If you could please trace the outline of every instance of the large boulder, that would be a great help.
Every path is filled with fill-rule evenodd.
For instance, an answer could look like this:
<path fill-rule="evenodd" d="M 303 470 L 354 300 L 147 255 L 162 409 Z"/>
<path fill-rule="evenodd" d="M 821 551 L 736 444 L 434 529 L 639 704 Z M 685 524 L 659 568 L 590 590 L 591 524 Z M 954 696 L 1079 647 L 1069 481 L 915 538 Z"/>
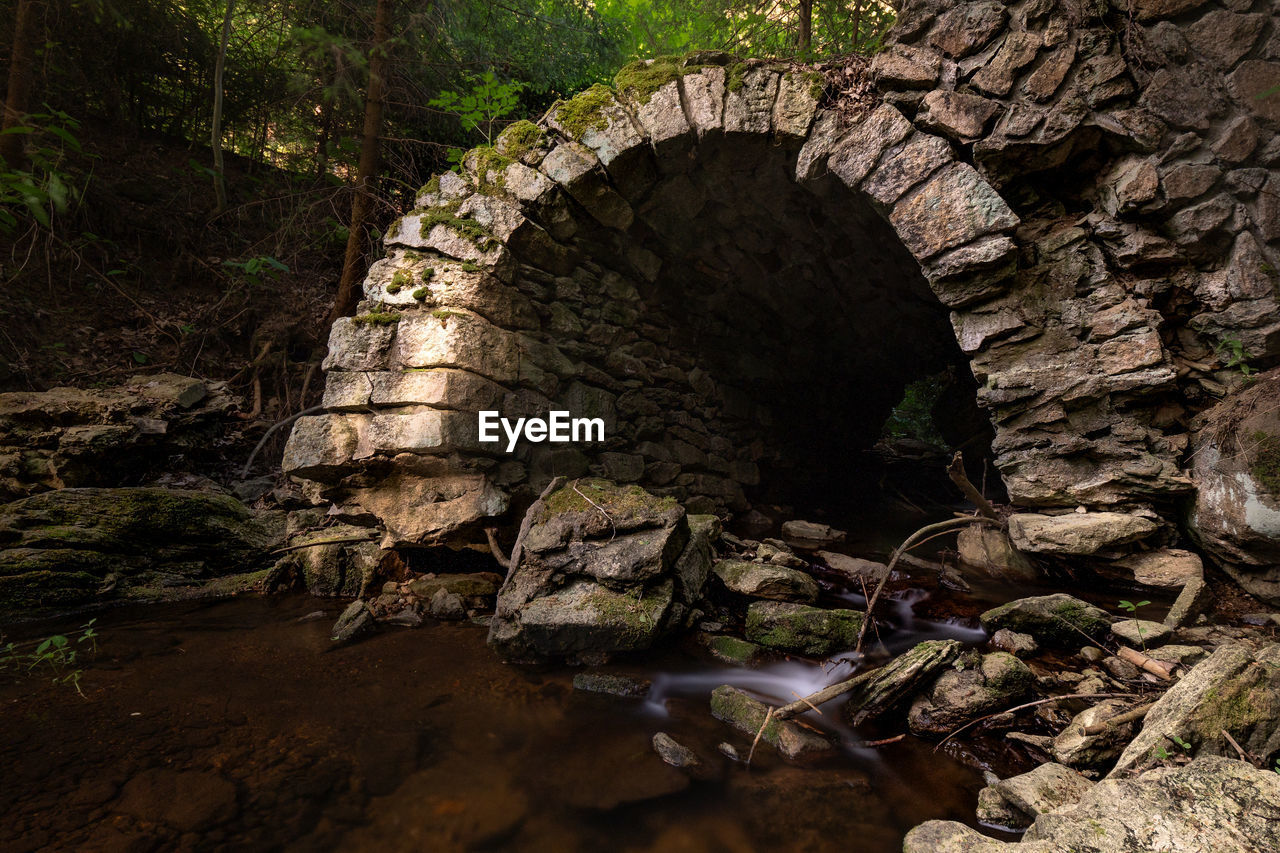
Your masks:
<path fill-rule="evenodd" d="M 0 610 L 85 603 L 103 596 L 122 598 L 158 598 L 208 584 L 211 579 L 258 570 L 268 550 L 278 542 L 283 531 L 255 515 L 230 495 L 164 488 L 82 488 L 45 492 L 0 507 Z"/>
<path fill-rule="evenodd" d="M 1052 516 L 1034 513 L 1017 513 L 1009 517 L 1009 533 L 1014 546 L 1025 552 L 1072 556 L 1090 555 L 1133 543 L 1160 530 L 1160 525 L 1148 518 L 1134 514 L 1117 512 L 1084 512 Z"/>
<path fill-rule="evenodd" d="M 604 480 L 583 480 L 564 485 L 530 508 L 530 524 L 523 546 L 523 559 L 500 589 L 488 643 L 508 660 L 586 659 L 648 648 L 665 636 L 685 627 L 710 566 L 713 525 L 701 522 L 694 532 L 683 508 L 671 498 L 658 498 L 637 486 L 620 486 Z"/>
<path fill-rule="evenodd" d="M 957 728 L 981 716 L 1008 708 L 1027 694 L 1035 682 L 1035 677 L 1027 665 L 1012 655 L 1003 651 L 983 655 L 978 661 L 968 660 L 963 668 L 949 669 L 936 679 L 926 692 L 913 702 L 908 715 L 909 728 L 914 734 L 926 736 L 945 736 Z"/>
<path fill-rule="evenodd" d="M 1229 396 L 1196 420 L 1190 455 L 1192 474 L 1198 487 L 1195 502 L 1188 519 L 1188 532 L 1205 553 L 1247 591 L 1273 605 L 1280 605 L 1280 408 L 1275 401 L 1280 395 L 1280 376 L 1273 373 L 1243 390 Z"/>
<path fill-rule="evenodd" d="M 1115 776 L 1142 770 L 1159 762 L 1160 753 L 1177 751 L 1173 738 L 1189 743 L 1193 755 L 1235 755 L 1235 749 L 1224 734 L 1229 734 L 1243 750 L 1266 757 L 1280 750 L 1280 643 L 1256 652 L 1243 645 L 1223 646 L 1197 665 L 1162 696 L 1145 717 L 1142 729 L 1121 755 L 1110 775 Z"/>
<path fill-rule="evenodd" d="M 1207 755 L 1181 767 L 1153 769 L 1134 779 L 1107 779 L 1093 786 L 1075 803 L 1040 814 L 1019 842 L 999 842 L 955 821 L 929 821 L 908 832 L 903 844 L 903 853 L 1060 853 L 1149 853 L 1159 851 L 1266 853 L 1280 848 L 1280 774 L 1256 768 L 1242 761 Z"/>
<path fill-rule="evenodd" d="M 1006 629 L 1032 636 L 1042 644 L 1065 646 L 1078 645 L 1085 638 L 1100 638 L 1106 634 L 1113 620 L 1105 611 L 1065 593 L 1056 593 L 1051 595 L 1022 598 L 981 613 L 980 620 L 983 628 L 990 632 Z"/>

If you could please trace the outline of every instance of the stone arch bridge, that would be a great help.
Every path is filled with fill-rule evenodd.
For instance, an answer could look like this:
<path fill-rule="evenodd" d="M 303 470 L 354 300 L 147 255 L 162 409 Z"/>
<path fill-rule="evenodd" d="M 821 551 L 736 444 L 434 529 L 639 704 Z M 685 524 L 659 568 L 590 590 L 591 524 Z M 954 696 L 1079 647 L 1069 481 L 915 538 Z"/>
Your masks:
<path fill-rule="evenodd" d="M 1241 355 L 1266 368 L 1280 356 L 1276 242 L 1280 237 L 1280 93 L 1280 32 L 1273 0 L 1130 0 L 1112 7 L 1080 0 L 907 0 L 885 50 L 870 61 L 806 67 L 706 53 L 628 66 L 611 87 L 597 86 L 553 108 L 539 123 L 521 122 L 420 191 L 415 209 L 386 230 L 386 256 L 368 272 L 360 314 L 333 325 L 323 413 L 297 421 L 286 450 L 284 468 L 347 517 L 378 521 L 390 547 L 454 541 L 537 493 L 552 476 L 595 473 L 724 510 L 743 510 L 762 481 L 824 471 L 850 449 L 871 443 L 907 381 L 951 366 L 994 429 L 993 459 L 1013 504 L 1042 510 L 1115 509 L 1156 521 L 1166 541 L 1195 491 L 1196 419 L 1239 383 Z M 477 411 L 540 416 L 553 408 L 606 420 L 606 441 L 585 447 L 522 442 L 513 454 L 477 440 Z M 1210 550 L 1230 547 L 1225 523 L 1201 532 Z"/>

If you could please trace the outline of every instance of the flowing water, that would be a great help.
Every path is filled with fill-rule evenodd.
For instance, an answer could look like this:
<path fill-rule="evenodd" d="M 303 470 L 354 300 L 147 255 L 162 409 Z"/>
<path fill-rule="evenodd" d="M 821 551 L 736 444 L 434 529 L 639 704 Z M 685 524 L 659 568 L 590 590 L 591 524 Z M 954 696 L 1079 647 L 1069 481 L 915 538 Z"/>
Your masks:
<path fill-rule="evenodd" d="M 319 850 L 368 851 L 493 849 L 531 851 L 897 851 L 908 828 L 932 817 L 972 822 L 983 764 L 1005 775 L 1032 766 L 1003 740 L 954 741 L 943 751 L 910 736 L 875 747 L 865 741 L 894 738 L 906 729 L 901 713 L 856 733 L 843 724 L 835 701 L 804 722 L 832 733 L 840 747 L 821 760 L 794 766 L 762 746 L 749 767 L 719 754 L 724 741 L 745 755 L 752 739 L 709 716 L 708 696 L 715 686 L 732 683 L 779 705 L 848 676 L 860 663 L 849 654 L 821 662 L 792 659 L 747 670 L 718 664 L 691 639 L 608 669 L 652 680 L 647 699 L 625 699 L 573 690 L 574 668 L 505 666 L 485 647 L 485 627 L 469 623 L 386 629 L 355 645 L 333 648 L 327 634 L 342 604 L 301 596 L 249 597 L 227 601 L 124 608 L 99 614 L 99 654 L 85 667 L 80 694 L 35 676 L 0 683 L 0 850 Z M 959 596 L 915 582 L 900 586 L 883 605 L 880 639 L 895 654 L 922 640 L 946 637 L 979 644 L 975 613 L 995 602 L 1034 592 L 993 583 Z M 661 762 L 650 745 L 657 731 L 666 731 L 704 757 L 710 772 L 696 781 Z M 918 522 L 870 526 L 848 544 L 854 554 L 882 553 Z M 85 618 L 19 626 L 10 639 L 37 637 L 79 626 Z M 862 608 L 862 596 L 830 590 L 826 603 Z"/>
<path fill-rule="evenodd" d="M 296 849 L 391 850 L 506 849 L 535 850 L 897 850 L 907 828 L 929 817 L 971 820 L 980 774 L 913 738 L 868 749 L 831 708 L 813 723 L 838 733 L 842 749 L 818 763 L 790 766 L 762 747 L 749 768 L 722 757 L 715 748 L 726 740 L 745 753 L 751 739 L 709 717 L 708 695 L 717 684 L 732 683 L 783 703 L 848 675 L 855 663 L 839 659 L 820 664 L 794 660 L 750 670 L 713 664 L 690 643 L 616 670 L 653 679 L 647 700 L 629 700 L 574 691 L 573 669 L 505 667 L 484 645 L 485 628 L 468 623 L 388 630 L 352 646 L 332 649 L 327 632 L 339 605 L 312 621 L 297 621 L 317 609 L 317 600 L 299 596 L 118 610 L 99 618 L 100 652 L 82 675 L 84 696 L 34 677 L 0 687 L 4 737 L 0 749 L 0 850 Z M 913 619 L 910 596 L 894 602 L 891 648 L 936 635 L 976 641 L 980 631 Z M 649 744 L 656 731 L 666 731 L 709 758 L 713 778 L 694 781 L 662 763 Z M 29 636 L 74 626 L 77 622 L 23 626 Z"/>

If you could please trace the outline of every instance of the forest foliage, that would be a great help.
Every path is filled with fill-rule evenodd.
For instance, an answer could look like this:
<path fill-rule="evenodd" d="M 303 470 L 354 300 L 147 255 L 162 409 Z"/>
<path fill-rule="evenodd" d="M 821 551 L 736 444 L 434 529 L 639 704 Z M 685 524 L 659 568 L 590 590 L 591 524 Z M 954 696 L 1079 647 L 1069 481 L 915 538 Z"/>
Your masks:
<path fill-rule="evenodd" d="M 286 360 L 318 362 L 304 350 L 322 345 L 324 323 L 313 296 L 285 307 L 296 325 L 311 324 L 310 339 L 293 329 L 284 335 L 264 317 L 265 296 L 323 282 L 330 307 L 377 248 L 378 226 L 404 212 L 418 186 L 517 119 L 538 119 L 554 102 L 612 77 L 628 61 L 703 49 L 725 50 L 743 56 L 809 59 L 876 50 L 894 13 L 880 0 L 34 0 L 0 0 L 0 17 L 11 25 L 0 37 L 0 67 L 7 96 L 0 138 L 0 238 L 5 288 L 26 294 L 37 281 L 47 289 L 34 303 L 37 315 L 77 287 L 94 299 L 115 300 L 136 318 L 140 341 L 121 345 L 132 362 L 216 375 L 211 359 L 234 354 L 236 378 L 259 374 L 266 351 Z M 64 346 L 15 321 L 20 300 L 0 308 L 0 383 L 37 386 L 59 378 L 36 374 L 41 351 Z M 147 297 L 175 277 L 219 291 L 198 309 L 172 310 Z M 72 380 L 82 371 L 53 351 L 55 370 Z M 246 274 L 255 265 L 271 276 Z"/>

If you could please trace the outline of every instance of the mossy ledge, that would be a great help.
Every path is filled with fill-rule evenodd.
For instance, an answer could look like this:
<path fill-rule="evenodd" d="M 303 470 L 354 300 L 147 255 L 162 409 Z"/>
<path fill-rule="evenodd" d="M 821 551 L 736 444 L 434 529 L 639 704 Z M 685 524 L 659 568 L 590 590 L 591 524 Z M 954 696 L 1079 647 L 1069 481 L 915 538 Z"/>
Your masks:
<path fill-rule="evenodd" d="M 353 318 L 355 322 L 359 324 L 383 326 L 389 326 L 399 322 L 401 315 L 395 312 L 374 311 L 364 314 L 358 315 Z"/>
<path fill-rule="evenodd" d="M 492 237 L 480 223 L 469 217 L 459 217 L 457 213 L 461 205 L 461 201 L 454 201 L 445 205 L 434 207 L 423 211 L 420 216 L 420 232 L 423 239 L 428 238 L 432 230 L 438 225 L 444 225 L 469 240 L 478 244 L 492 242 Z"/>

